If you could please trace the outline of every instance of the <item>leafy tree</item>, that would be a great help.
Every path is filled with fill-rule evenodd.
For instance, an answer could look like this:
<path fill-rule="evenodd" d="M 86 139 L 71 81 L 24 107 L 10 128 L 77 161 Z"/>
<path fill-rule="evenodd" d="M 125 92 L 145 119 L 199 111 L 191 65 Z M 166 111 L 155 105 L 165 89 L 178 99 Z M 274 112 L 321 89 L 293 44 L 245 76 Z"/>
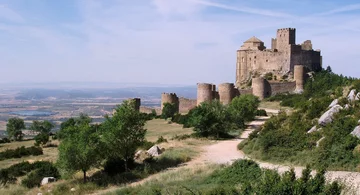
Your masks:
<path fill-rule="evenodd" d="M 326 71 L 331 73 L 332 72 L 332 68 L 329 66 L 327 66 Z"/>
<path fill-rule="evenodd" d="M 111 158 L 119 158 L 125 161 L 125 169 L 128 170 L 130 160 L 133 159 L 135 153 L 137 148 L 145 141 L 145 137 L 146 129 L 144 130 L 145 120 L 138 111 L 134 109 L 134 102 L 128 101 L 124 101 L 121 105 L 117 107 L 115 112 L 112 118 L 106 116 L 103 125 L 102 123 L 103 135 L 103 139 L 106 146 L 108 152 L 109 152 L 107 156 Z"/>
<path fill-rule="evenodd" d="M 246 94 L 234 98 L 230 104 L 229 107 L 229 111 L 231 115 L 232 121 L 236 124 L 238 128 L 243 128 L 245 125 L 245 123 L 254 119 L 257 113 L 257 109 L 259 105 L 260 102 L 257 96 Z"/>
<path fill-rule="evenodd" d="M 98 133 L 96 133 L 96 128 L 87 124 L 82 124 L 69 127 L 67 129 L 68 132 L 71 132 L 71 136 L 68 136 L 64 139 L 62 141 L 59 146 L 59 157 L 58 162 L 59 166 L 65 170 L 70 171 L 76 171 L 80 170 L 83 172 L 84 182 L 86 182 L 86 173 L 91 167 L 95 167 L 100 164 L 101 158 L 101 153 L 104 151 L 100 151 L 102 147 L 101 146 L 100 137 Z"/>
<path fill-rule="evenodd" d="M 23 119 L 17 118 L 10 118 L 6 126 L 7 131 L 9 139 L 15 138 L 13 139 L 17 140 L 21 140 L 23 136 L 22 131 L 20 130 L 25 129 L 25 124 Z"/>
<path fill-rule="evenodd" d="M 162 111 L 162 113 L 161 117 L 164 119 L 170 118 L 174 116 L 177 112 L 177 109 L 175 104 L 165 103 L 164 103 Z"/>
<path fill-rule="evenodd" d="M 35 120 L 30 127 L 30 129 L 36 131 L 40 133 L 44 133 L 46 134 L 50 133 L 51 129 L 54 128 L 54 124 L 46 120 L 44 121 L 39 121 Z"/>
<path fill-rule="evenodd" d="M 190 118 L 190 124 L 194 127 L 194 131 L 198 133 L 199 135 L 207 137 L 208 136 L 215 136 L 218 138 L 222 135 L 226 133 L 233 128 L 232 123 L 228 120 L 230 120 L 230 116 L 228 110 L 227 112 L 227 107 L 222 104 L 217 100 L 209 102 L 204 102 L 198 106 L 193 109 Z"/>
<path fill-rule="evenodd" d="M 36 146 L 37 144 L 37 146 L 46 144 L 49 140 L 49 134 L 45 133 L 41 133 L 37 135 L 34 137 L 36 143 L 35 144 Z"/>
<path fill-rule="evenodd" d="M 89 125 L 92 121 L 92 120 L 88 115 L 81 113 L 79 117 L 75 118 L 70 118 L 66 121 L 62 123 L 61 123 L 59 132 L 57 134 L 57 138 L 62 139 L 63 139 L 66 137 L 71 136 L 72 131 L 69 131 L 69 129 L 71 129 L 76 126 Z"/>

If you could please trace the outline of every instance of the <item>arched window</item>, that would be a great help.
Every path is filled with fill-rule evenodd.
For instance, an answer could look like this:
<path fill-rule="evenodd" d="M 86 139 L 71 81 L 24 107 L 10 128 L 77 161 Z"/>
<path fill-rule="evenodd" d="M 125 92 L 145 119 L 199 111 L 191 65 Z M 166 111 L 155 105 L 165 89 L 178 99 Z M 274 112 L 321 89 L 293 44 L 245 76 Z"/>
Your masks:
<path fill-rule="evenodd" d="M 242 62 L 246 61 L 245 60 L 243 56 L 242 58 Z"/>

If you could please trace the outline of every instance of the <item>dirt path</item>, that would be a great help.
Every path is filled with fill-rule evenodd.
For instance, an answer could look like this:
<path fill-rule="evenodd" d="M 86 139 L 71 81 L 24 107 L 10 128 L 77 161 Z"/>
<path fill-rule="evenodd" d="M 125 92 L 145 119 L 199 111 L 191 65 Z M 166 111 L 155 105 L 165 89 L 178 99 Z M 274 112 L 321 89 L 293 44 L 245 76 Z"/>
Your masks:
<path fill-rule="evenodd" d="M 245 155 L 243 151 L 237 150 L 237 145 L 242 141 L 248 137 L 250 133 L 256 129 L 261 127 L 269 117 L 259 117 L 255 119 L 255 120 L 248 124 L 248 129 L 245 130 L 240 137 L 240 139 L 223 141 L 219 141 L 218 143 L 208 146 L 205 146 L 203 155 L 200 156 L 199 159 L 195 159 L 196 162 L 209 163 L 227 164 L 231 164 L 234 160 L 241 159 L 251 159 Z M 326 178 L 330 181 L 339 180 L 345 182 L 349 185 L 353 187 L 357 192 L 356 194 L 360 194 L 360 172 L 336 171 L 328 171 L 326 174 Z M 298 178 L 301 176 L 302 172 L 305 167 L 295 166 L 290 166 L 268 163 L 255 160 L 261 168 L 273 169 L 278 171 L 279 173 L 283 173 L 293 167 Z M 315 174 L 314 170 L 311 174 Z"/>
<path fill-rule="evenodd" d="M 250 159 L 241 151 L 237 150 L 237 145 L 242 141 L 248 137 L 250 133 L 256 129 L 261 127 L 269 117 L 257 117 L 256 119 L 248 124 L 248 128 L 244 131 L 240 137 L 236 139 L 223 141 L 219 141 L 216 143 L 211 145 L 205 146 L 202 149 L 203 153 L 197 158 L 178 167 L 165 171 L 168 172 L 176 171 L 184 167 L 188 168 L 192 166 L 199 166 L 213 163 L 220 164 L 230 164 L 234 161 L 238 159 Z M 329 181 L 340 180 L 352 186 L 358 192 L 355 194 L 360 194 L 360 172 L 333 171 L 328 171 L 326 177 Z M 262 168 L 272 169 L 276 170 L 280 173 L 290 170 L 290 166 L 268 163 L 255 160 L 259 165 Z M 129 186 L 135 186 L 143 184 L 147 181 L 155 179 L 159 177 L 163 172 L 159 173 L 151 176 L 143 180 L 129 184 Z M 297 166 L 293 167 L 297 176 L 301 176 L 302 171 L 304 167 Z M 102 194 L 114 191 L 120 187 L 113 187 L 101 192 L 95 194 Z M 316 174 L 313 171 L 312 174 Z"/>

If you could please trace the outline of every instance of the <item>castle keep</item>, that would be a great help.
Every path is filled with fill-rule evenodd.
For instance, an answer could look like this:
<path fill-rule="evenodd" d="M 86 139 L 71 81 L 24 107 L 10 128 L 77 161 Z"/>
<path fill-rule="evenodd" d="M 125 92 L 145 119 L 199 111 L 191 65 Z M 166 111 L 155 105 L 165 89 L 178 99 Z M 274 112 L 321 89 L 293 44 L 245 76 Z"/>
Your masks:
<path fill-rule="evenodd" d="M 266 74 L 270 72 L 279 78 L 285 75 L 292 76 L 291 73 L 293 73 L 295 65 L 302 65 L 312 71 L 321 70 L 322 64 L 322 58 L 320 54 L 320 50 L 313 51 L 311 40 L 307 40 L 300 45 L 296 45 L 296 32 L 295 28 L 284 28 L 279 30 L 278 28 L 276 38 L 271 39 L 271 49 L 266 49 L 263 42 L 257 38 L 253 37 L 244 42 L 244 43 L 237 52 L 236 75 L 236 87 L 239 87 L 245 84 L 251 80 L 253 76 Z"/>

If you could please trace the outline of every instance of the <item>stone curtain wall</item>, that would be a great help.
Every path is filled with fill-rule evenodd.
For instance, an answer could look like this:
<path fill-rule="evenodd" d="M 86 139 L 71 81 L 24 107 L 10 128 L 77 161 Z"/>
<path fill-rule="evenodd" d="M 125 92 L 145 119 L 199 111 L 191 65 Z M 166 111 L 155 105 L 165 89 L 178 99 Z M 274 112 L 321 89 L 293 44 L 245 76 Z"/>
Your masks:
<path fill-rule="evenodd" d="M 181 97 L 179 99 L 179 112 L 182 113 L 186 113 L 193 108 L 196 107 L 197 104 L 197 100 L 195 99 L 189 99 Z"/>
<path fill-rule="evenodd" d="M 294 81 L 295 82 L 278 83 L 270 83 L 271 89 L 271 95 L 279 94 L 280 93 L 293 92 L 295 90 L 296 86 L 296 82 Z"/>

